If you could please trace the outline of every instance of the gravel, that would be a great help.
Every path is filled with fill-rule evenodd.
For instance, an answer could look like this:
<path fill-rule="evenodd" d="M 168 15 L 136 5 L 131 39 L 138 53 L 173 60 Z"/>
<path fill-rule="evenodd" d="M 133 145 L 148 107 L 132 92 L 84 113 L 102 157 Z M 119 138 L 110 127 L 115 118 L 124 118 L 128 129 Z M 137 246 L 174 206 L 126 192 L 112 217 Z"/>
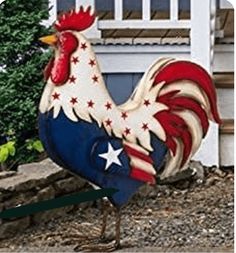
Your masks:
<path fill-rule="evenodd" d="M 228 170 L 222 174 L 218 171 L 213 170 L 208 172 L 201 184 L 194 179 L 189 181 L 186 188 L 180 187 L 180 183 L 173 185 L 164 185 L 152 187 L 147 186 L 140 190 L 123 210 L 122 214 L 121 233 L 121 248 L 118 252 L 228 252 L 233 252 L 234 238 L 234 179 L 233 170 Z M 100 206 L 100 202 L 95 202 L 92 206 L 85 209 L 81 209 L 77 212 L 72 212 L 65 217 L 51 221 L 46 224 L 36 225 L 30 228 L 13 238 L 0 241 L 0 252 L 72 252 L 74 248 L 82 239 L 75 236 L 79 233 L 86 234 L 95 234 L 100 227 L 101 221 Z M 110 214 L 106 236 L 111 239 L 114 235 L 114 214 Z"/>

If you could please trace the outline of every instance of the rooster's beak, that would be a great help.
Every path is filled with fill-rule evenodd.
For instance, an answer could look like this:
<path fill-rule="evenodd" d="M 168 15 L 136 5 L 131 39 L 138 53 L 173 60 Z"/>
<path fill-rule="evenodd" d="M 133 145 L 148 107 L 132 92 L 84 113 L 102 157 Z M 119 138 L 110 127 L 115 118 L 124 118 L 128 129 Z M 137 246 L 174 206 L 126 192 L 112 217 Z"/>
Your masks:
<path fill-rule="evenodd" d="M 56 44 L 58 39 L 56 35 L 53 34 L 53 35 L 46 36 L 39 38 L 40 41 L 44 43 L 52 46 Z"/>

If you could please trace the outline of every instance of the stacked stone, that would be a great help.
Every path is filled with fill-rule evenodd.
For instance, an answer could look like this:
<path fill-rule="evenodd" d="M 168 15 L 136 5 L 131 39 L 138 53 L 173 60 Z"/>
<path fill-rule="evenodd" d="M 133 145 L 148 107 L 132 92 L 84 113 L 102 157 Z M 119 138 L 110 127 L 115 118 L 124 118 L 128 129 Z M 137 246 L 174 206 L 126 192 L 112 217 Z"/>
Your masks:
<path fill-rule="evenodd" d="M 74 192 L 85 191 L 88 187 L 85 181 L 77 176 L 73 176 L 63 169 L 56 165 L 51 160 L 47 159 L 39 163 L 33 163 L 19 166 L 18 170 L 15 172 L 0 172 L 0 211 L 16 207 L 22 205 L 38 202 L 44 200 L 53 199 L 57 197 L 64 196 Z M 53 219 L 61 217 L 67 213 L 78 208 L 78 206 L 68 206 L 66 207 L 60 208 L 44 212 L 37 213 L 32 215 L 21 218 L 5 219 L 0 219 L 0 239 L 8 238 L 15 234 L 23 231 L 31 225 L 47 222 Z"/>

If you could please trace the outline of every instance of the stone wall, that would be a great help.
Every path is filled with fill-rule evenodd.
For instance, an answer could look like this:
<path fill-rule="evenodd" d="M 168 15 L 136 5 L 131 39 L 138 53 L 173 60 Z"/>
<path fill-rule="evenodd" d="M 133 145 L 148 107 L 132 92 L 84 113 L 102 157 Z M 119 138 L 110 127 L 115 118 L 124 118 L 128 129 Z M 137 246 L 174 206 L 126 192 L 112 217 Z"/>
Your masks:
<path fill-rule="evenodd" d="M 89 187 L 84 180 L 76 176 L 73 176 L 55 164 L 51 160 L 47 159 L 39 163 L 33 163 L 20 166 L 19 167 L 17 172 L 0 172 L 0 211 L 18 206 L 45 200 L 52 199 L 56 197 L 64 196 L 73 192 L 85 191 Z M 31 225 L 42 223 L 63 216 L 67 213 L 78 208 L 78 206 L 68 206 L 65 207 L 35 214 L 27 217 L 4 220 L 0 220 L 0 239 L 10 237 L 16 233 L 24 230 Z"/>

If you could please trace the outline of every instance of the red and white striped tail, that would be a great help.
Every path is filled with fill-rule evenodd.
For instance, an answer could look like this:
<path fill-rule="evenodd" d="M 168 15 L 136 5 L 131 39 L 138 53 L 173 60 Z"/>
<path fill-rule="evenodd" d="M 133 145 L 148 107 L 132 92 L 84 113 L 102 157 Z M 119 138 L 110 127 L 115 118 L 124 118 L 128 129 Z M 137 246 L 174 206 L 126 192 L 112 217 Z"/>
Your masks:
<path fill-rule="evenodd" d="M 155 178 L 156 172 L 153 166 L 153 161 L 151 157 L 149 156 L 149 152 L 145 150 L 139 146 L 135 144 L 128 143 L 124 143 L 124 149 L 126 153 L 130 159 L 131 172 L 130 175 L 131 178 L 151 184 L 155 184 L 156 182 Z"/>

